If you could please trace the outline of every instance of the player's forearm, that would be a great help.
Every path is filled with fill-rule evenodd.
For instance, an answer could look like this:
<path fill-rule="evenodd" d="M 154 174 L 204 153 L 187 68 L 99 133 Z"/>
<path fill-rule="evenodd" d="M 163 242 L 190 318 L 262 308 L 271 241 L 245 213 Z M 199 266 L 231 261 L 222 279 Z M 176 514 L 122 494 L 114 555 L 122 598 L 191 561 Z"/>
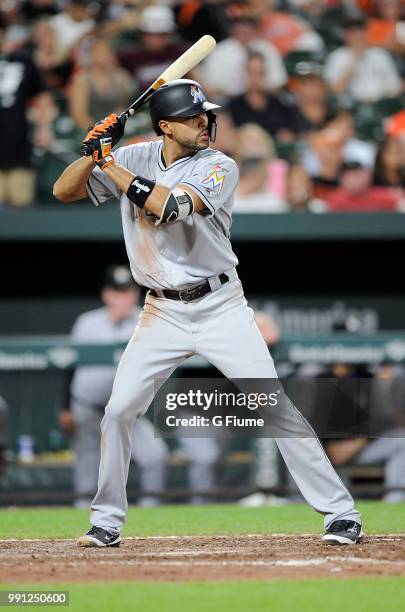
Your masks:
<path fill-rule="evenodd" d="M 63 202 L 71 202 L 87 197 L 86 184 L 95 166 L 95 164 L 91 157 L 82 157 L 68 166 L 54 184 L 53 191 L 54 197 Z"/>
<path fill-rule="evenodd" d="M 120 189 L 123 193 L 127 193 L 130 186 L 136 175 L 118 163 L 115 163 L 109 166 L 106 166 L 103 170 L 107 176 L 109 176 Z M 145 210 L 159 217 L 161 213 L 164 204 L 170 191 L 168 188 L 162 185 L 156 184 L 146 201 L 144 206 Z"/>
<path fill-rule="evenodd" d="M 186 213 L 184 216 L 179 214 L 178 203 L 174 202 L 175 213 L 173 210 L 173 202 L 171 202 L 169 197 L 171 190 L 163 185 L 157 184 L 143 177 L 136 175 L 123 166 L 115 162 L 101 167 L 103 171 L 120 189 L 123 193 L 128 194 L 129 199 L 141 208 L 154 215 L 159 220 L 159 223 L 178 219 L 182 220 L 194 212 L 201 212 L 204 208 L 204 204 L 186 187 L 182 187 L 182 191 L 187 192 L 190 196 L 189 201 L 191 205 L 185 203 Z"/>
<path fill-rule="evenodd" d="M 116 184 L 123 193 L 127 193 L 129 187 L 135 175 L 123 166 L 117 163 L 113 163 L 112 165 L 106 166 L 103 168 L 103 172 Z"/>

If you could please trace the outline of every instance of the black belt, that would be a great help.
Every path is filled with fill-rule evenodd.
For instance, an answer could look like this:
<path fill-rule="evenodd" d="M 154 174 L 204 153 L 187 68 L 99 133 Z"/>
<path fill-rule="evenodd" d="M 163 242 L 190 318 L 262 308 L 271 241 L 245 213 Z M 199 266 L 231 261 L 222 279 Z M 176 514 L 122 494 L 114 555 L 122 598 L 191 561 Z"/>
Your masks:
<path fill-rule="evenodd" d="M 211 287 L 208 280 L 206 280 L 200 284 L 190 288 L 178 291 L 174 290 L 161 290 L 161 292 L 165 298 L 175 300 L 179 300 L 186 303 L 196 300 L 204 296 L 212 291 Z M 224 273 L 223 273 L 218 276 L 222 286 L 229 281 L 229 277 Z M 160 297 L 158 293 L 155 290 L 151 289 L 150 294 L 155 297 Z"/>

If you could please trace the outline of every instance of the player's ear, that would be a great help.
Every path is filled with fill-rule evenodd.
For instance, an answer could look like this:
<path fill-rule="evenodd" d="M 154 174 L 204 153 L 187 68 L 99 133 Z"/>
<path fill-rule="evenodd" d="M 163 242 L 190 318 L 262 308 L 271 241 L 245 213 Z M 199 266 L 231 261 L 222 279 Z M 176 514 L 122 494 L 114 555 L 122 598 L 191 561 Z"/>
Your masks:
<path fill-rule="evenodd" d="M 162 132 L 167 135 L 172 135 L 173 131 L 171 126 L 169 122 L 167 120 L 163 119 L 162 118 L 159 122 L 159 126 Z"/>

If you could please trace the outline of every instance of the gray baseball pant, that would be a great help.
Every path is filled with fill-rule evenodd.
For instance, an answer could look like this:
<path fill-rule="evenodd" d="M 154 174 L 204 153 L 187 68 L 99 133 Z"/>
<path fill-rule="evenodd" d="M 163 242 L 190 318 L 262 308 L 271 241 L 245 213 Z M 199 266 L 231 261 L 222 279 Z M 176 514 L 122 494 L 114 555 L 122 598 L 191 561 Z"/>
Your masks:
<path fill-rule="evenodd" d="M 98 490 L 91 507 L 91 524 L 112 530 L 120 530 L 124 523 L 127 510 L 126 484 L 131 453 L 131 428 L 138 417 L 145 413 L 156 392 L 157 378 L 161 385 L 182 361 L 195 354 L 203 356 L 230 379 L 255 378 L 278 378 L 274 364 L 254 319 L 254 313 L 247 305 L 240 281 L 234 276 L 231 281 L 203 298 L 187 304 L 178 301 L 147 295 L 138 324 L 119 364 L 111 395 L 101 426 L 101 454 Z M 274 413 L 274 428 L 283 435 L 275 438 L 289 470 L 305 498 L 315 510 L 323 514 L 325 528 L 336 519 L 361 521 L 352 497 L 332 467 L 312 429 L 292 403 L 287 401 L 283 410 Z"/>

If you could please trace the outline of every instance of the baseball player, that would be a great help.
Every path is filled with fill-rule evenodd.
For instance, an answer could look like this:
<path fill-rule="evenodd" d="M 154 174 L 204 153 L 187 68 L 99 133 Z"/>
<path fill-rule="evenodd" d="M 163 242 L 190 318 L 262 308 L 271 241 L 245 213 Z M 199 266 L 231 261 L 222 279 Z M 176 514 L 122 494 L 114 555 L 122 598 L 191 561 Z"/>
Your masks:
<path fill-rule="evenodd" d="M 201 355 L 231 379 L 255 378 L 276 379 L 277 375 L 273 361 L 255 322 L 253 312 L 248 306 L 236 271 L 237 259 L 232 250 L 229 235 L 231 222 L 233 195 L 238 182 L 238 167 L 232 159 L 208 146 L 215 138 L 217 105 L 210 103 L 200 85 L 192 80 L 180 79 L 162 86 L 150 98 L 150 112 L 155 131 L 163 139 L 123 147 L 110 153 L 124 131 L 116 115 L 111 115 L 94 127 L 85 138 L 92 155 L 84 156 L 67 167 L 54 185 L 54 195 L 62 201 L 73 201 L 89 196 L 97 207 L 113 196 L 120 201 L 125 242 L 132 272 L 137 283 L 149 288 L 138 324 L 119 364 L 112 392 L 101 424 L 102 438 L 98 491 L 91 505 L 91 529 L 77 541 L 80 546 L 118 546 L 127 510 L 126 485 L 131 449 L 131 428 L 138 417 L 145 413 L 155 393 L 157 384 L 168 378 L 178 365 L 193 354 Z M 324 541 L 348 544 L 358 542 L 362 536 L 361 517 L 354 507 L 353 499 L 333 469 L 312 429 L 289 400 L 274 416 L 274 426 L 285 434 L 276 441 L 288 468 L 307 501 L 324 516 Z"/>

